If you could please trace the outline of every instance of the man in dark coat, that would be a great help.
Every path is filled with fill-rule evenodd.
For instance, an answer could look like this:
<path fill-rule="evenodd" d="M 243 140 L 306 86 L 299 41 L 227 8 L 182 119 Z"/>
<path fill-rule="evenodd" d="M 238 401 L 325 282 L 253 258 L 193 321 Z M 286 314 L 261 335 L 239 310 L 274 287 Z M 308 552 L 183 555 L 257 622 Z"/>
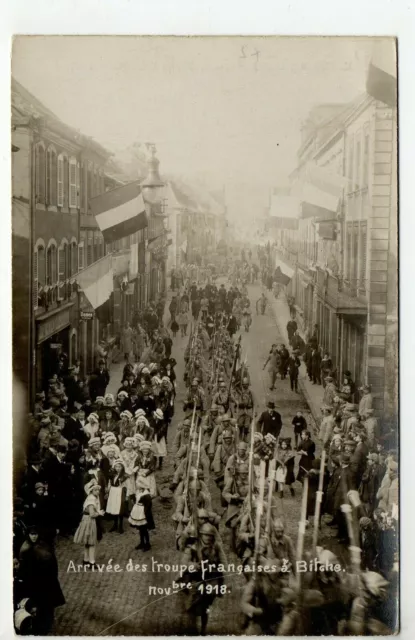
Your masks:
<path fill-rule="evenodd" d="M 317 347 L 313 349 L 311 356 L 311 362 L 312 384 L 321 384 L 321 356 L 320 349 Z"/>
<path fill-rule="evenodd" d="M 298 326 L 295 320 L 291 319 L 292 320 L 289 320 L 286 327 L 288 336 L 289 343 L 291 344 L 294 335 L 297 330 Z"/>
<path fill-rule="evenodd" d="M 369 453 L 369 449 L 366 443 L 366 435 L 365 431 L 357 431 L 355 438 L 357 445 L 355 450 L 351 457 L 350 464 L 351 474 L 353 489 L 358 490 L 362 480 L 363 475 L 366 469 L 367 463 L 367 458 Z"/>
<path fill-rule="evenodd" d="M 276 438 L 278 438 L 282 428 L 282 419 L 280 414 L 275 409 L 275 403 L 270 400 L 267 404 L 268 409 L 261 413 L 257 423 L 258 429 L 264 436 L 268 433 L 270 433 Z"/>
<path fill-rule="evenodd" d="M 105 367 L 105 361 L 100 359 L 98 369 L 95 370 L 91 378 L 90 387 L 90 391 L 91 399 L 94 401 L 97 396 L 105 396 L 107 386 L 110 380 L 110 376 L 108 371 Z"/>
<path fill-rule="evenodd" d="M 65 439 L 69 441 L 75 439 L 79 441 L 81 445 L 87 445 L 88 438 L 78 418 L 78 413 L 80 409 L 79 405 L 76 405 L 70 409 L 68 418 L 66 420 L 65 425 L 62 431 L 62 434 Z"/>

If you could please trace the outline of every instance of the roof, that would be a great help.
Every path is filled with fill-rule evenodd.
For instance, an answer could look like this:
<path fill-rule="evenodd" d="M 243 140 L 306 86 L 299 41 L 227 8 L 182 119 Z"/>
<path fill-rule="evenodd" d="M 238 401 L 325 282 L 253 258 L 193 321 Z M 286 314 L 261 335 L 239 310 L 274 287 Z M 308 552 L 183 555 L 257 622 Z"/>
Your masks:
<path fill-rule="evenodd" d="M 45 119 L 47 126 L 54 130 L 56 130 L 62 135 L 76 144 L 90 148 L 100 155 L 109 158 L 111 153 L 92 138 L 83 134 L 78 130 L 66 124 L 53 112 L 31 93 L 12 76 L 11 83 L 11 100 L 13 116 L 19 118 L 41 118 Z"/>

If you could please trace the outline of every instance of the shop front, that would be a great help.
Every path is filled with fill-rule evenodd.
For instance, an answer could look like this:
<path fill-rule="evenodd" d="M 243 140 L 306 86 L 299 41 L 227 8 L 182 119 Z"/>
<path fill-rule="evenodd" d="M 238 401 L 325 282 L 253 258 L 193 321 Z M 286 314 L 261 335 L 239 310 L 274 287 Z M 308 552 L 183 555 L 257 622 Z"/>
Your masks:
<path fill-rule="evenodd" d="M 47 388 L 49 379 L 57 370 L 58 361 L 61 354 L 65 354 L 67 363 L 69 366 L 72 355 L 71 344 L 71 327 L 73 320 L 74 303 L 71 302 L 63 308 L 55 309 L 43 314 L 36 319 L 36 360 L 35 364 L 36 372 L 36 384 L 37 392 Z"/>

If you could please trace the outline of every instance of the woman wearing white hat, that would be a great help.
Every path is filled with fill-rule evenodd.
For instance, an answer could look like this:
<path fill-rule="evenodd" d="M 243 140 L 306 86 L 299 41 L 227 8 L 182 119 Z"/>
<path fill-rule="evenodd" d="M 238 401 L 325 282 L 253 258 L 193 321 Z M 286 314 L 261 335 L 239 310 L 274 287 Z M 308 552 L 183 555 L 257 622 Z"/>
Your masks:
<path fill-rule="evenodd" d="M 99 431 L 99 416 L 94 412 L 89 415 L 87 421 L 84 426 L 83 429 L 88 438 L 89 439 L 97 436 Z"/>
<path fill-rule="evenodd" d="M 134 449 L 134 441 L 133 437 L 127 437 L 124 441 L 124 448 L 121 452 L 120 457 L 122 460 L 125 468 L 126 480 L 125 484 L 126 488 L 126 496 L 130 506 L 132 508 L 131 500 L 135 493 L 136 489 L 135 484 L 135 475 L 137 471 L 136 462 L 138 453 Z"/>
<path fill-rule="evenodd" d="M 139 445 L 139 451 L 135 465 L 137 468 L 136 483 L 138 478 L 144 477 L 147 482 L 151 497 L 156 497 L 157 491 L 155 475 L 155 471 L 157 467 L 157 460 L 152 448 L 152 442 L 148 440 L 142 440 Z"/>
<path fill-rule="evenodd" d="M 95 553 L 97 541 L 98 540 L 96 519 L 100 516 L 104 515 L 104 511 L 100 509 L 99 495 L 100 491 L 100 486 L 95 480 L 91 480 L 91 482 L 84 487 L 88 497 L 84 500 L 83 509 L 83 516 L 74 537 L 75 544 L 84 544 L 84 556 L 83 565 L 95 566 Z"/>
<path fill-rule="evenodd" d="M 125 470 L 125 465 L 123 459 L 116 459 L 109 473 L 108 492 L 108 500 L 105 512 L 113 516 L 114 522 L 110 532 L 118 531 L 118 533 L 123 533 L 123 518 L 125 514 L 126 506 L 126 486 L 127 476 Z"/>
<path fill-rule="evenodd" d="M 163 413 L 160 409 L 156 409 L 153 413 L 149 421 L 150 425 L 154 429 L 153 452 L 157 456 L 159 463 L 159 467 L 161 470 L 163 462 L 163 458 L 167 455 L 166 438 L 166 425 L 164 419 Z"/>
<path fill-rule="evenodd" d="M 115 449 L 116 453 L 116 457 L 119 458 L 120 456 L 120 450 L 116 443 L 117 443 L 117 439 L 114 433 L 110 432 L 107 432 L 103 437 L 103 445 L 101 448 L 101 450 L 104 456 L 107 456 L 108 450 L 109 448 L 114 449 Z"/>

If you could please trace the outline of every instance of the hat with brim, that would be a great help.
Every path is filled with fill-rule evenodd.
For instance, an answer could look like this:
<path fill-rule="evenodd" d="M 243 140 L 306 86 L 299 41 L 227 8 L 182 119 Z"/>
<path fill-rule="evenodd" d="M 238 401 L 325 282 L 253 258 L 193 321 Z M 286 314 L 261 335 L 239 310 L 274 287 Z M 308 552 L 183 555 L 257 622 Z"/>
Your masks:
<path fill-rule="evenodd" d="M 91 437 L 88 443 L 89 446 L 92 446 L 96 444 L 101 444 L 101 441 L 99 437 Z"/>
<path fill-rule="evenodd" d="M 97 480 L 92 480 L 86 485 L 85 486 L 85 491 L 88 495 L 92 493 L 92 491 L 96 488 L 101 488 L 99 484 L 95 481 Z"/>
<path fill-rule="evenodd" d="M 160 420 L 162 420 L 164 416 L 162 411 L 160 409 L 156 409 L 154 412 L 154 416 Z"/>
<path fill-rule="evenodd" d="M 275 407 L 275 403 L 272 401 L 268 401 L 267 406 L 269 408 L 270 408 L 274 409 Z"/>
<path fill-rule="evenodd" d="M 388 469 L 391 471 L 397 471 L 398 469 L 398 463 L 394 461 L 390 461 L 388 465 Z"/>
<path fill-rule="evenodd" d="M 325 381 L 330 382 L 332 382 L 334 380 L 332 376 L 326 376 L 325 379 Z"/>
<path fill-rule="evenodd" d="M 123 468 L 125 468 L 125 464 L 123 460 L 120 458 L 119 458 L 115 460 L 113 464 L 114 468 L 117 465 L 122 465 Z"/>
<path fill-rule="evenodd" d="M 139 447 L 140 451 L 150 450 L 152 447 L 152 443 L 148 441 L 144 440 L 140 442 Z"/>
<path fill-rule="evenodd" d="M 119 392 L 117 397 L 120 398 L 126 398 L 128 397 L 128 393 L 127 392 L 122 390 L 122 391 Z"/>
<path fill-rule="evenodd" d="M 40 488 L 44 488 L 47 486 L 41 482 L 37 482 L 35 485 L 35 490 Z"/>
<path fill-rule="evenodd" d="M 91 422 L 98 423 L 99 421 L 99 417 L 97 413 L 93 412 L 94 413 L 90 413 L 88 417 L 88 421 Z"/>
<path fill-rule="evenodd" d="M 130 420 L 134 417 L 133 416 L 131 412 L 127 410 L 124 410 L 120 415 L 120 417 L 125 417 Z"/>
<path fill-rule="evenodd" d="M 100 402 L 103 403 L 105 399 L 103 396 L 97 396 L 96 398 L 96 402 Z"/>
<path fill-rule="evenodd" d="M 140 408 L 140 409 L 137 410 L 134 415 L 135 418 L 144 417 L 146 415 L 144 410 Z"/>
<path fill-rule="evenodd" d="M 103 444 L 106 445 L 113 444 L 117 442 L 117 440 L 115 434 L 111 432 L 107 432 L 103 437 Z"/>
<path fill-rule="evenodd" d="M 124 442 L 124 446 L 129 445 L 131 444 L 133 447 L 134 443 L 134 438 L 129 436 L 125 438 Z"/>

